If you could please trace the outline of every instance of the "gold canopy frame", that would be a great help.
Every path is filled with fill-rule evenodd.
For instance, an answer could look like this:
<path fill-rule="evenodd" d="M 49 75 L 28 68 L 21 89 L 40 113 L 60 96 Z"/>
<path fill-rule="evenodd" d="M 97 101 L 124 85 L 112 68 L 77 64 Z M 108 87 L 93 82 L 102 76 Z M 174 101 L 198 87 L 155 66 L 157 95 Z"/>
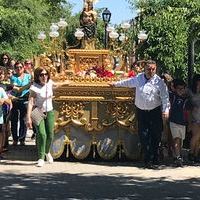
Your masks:
<path fill-rule="evenodd" d="M 77 49 L 70 49 L 69 51 L 68 49 L 69 62 L 70 70 L 74 71 L 75 73 L 81 71 L 85 71 L 92 67 L 96 66 L 101 67 L 107 65 L 107 61 L 111 59 L 109 50 L 95 50 Z"/>

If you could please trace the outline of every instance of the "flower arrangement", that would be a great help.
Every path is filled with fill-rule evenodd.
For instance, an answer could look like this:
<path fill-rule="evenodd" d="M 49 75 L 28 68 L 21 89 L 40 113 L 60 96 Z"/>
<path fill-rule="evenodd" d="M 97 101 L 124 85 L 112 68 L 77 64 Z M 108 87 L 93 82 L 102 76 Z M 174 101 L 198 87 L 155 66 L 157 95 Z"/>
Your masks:
<path fill-rule="evenodd" d="M 92 67 L 91 67 L 86 70 L 77 72 L 76 75 L 80 77 L 81 77 L 85 78 L 83 77 L 98 78 L 119 78 L 121 79 L 133 77 L 137 75 L 137 73 L 133 70 L 129 70 L 128 72 L 120 71 L 109 70 L 107 69 L 103 66 L 94 66 Z"/>
<path fill-rule="evenodd" d="M 103 67 L 99 66 L 94 66 L 92 67 L 91 67 L 85 71 L 79 72 L 78 75 L 84 77 L 84 76 L 88 76 L 92 78 L 98 77 L 99 78 L 103 78 L 105 77 L 110 78 L 114 77 L 114 73 L 112 73 L 112 72 L 108 70 Z"/>

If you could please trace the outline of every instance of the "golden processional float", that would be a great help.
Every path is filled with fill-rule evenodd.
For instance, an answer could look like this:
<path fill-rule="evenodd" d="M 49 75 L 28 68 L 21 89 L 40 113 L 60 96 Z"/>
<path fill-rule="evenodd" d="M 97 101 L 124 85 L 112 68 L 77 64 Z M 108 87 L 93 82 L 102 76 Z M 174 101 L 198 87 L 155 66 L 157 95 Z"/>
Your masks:
<path fill-rule="evenodd" d="M 79 40 L 81 44 L 81 49 L 74 49 L 60 50 L 55 38 L 59 36 L 58 28 L 60 28 L 62 33 L 67 24 L 62 18 L 57 24 L 51 24 L 49 35 L 52 39 L 55 51 L 48 55 L 46 54 L 40 55 L 36 62 L 36 66 L 46 66 L 49 70 L 54 81 L 64 81 L 68 80 L 68 84 L 64 84 L 54 91 L 54 107 L 56 111 L 55 136 L 52 145 L 51 152 L 54 158 L 58 158 L 65 153 L 67 158 L 72 155 L 78 159 L 85 159 L 88 155 L 99 156 L 104 159 L 111 159 L 118 154 L 119 158 L 123 155 L 131 159 L 137 159 L 140 152 L 140 147 L 137 132 L 137 122 L 135 114 L 134 97 L 134 89 L 109 87 L 109 83 L 126 77 L 129 68 L 127 59 L 124 59 L 123 51 L 120 50 L 114 51 L 103 49 L 99 50 L 95 49 L 96 21 L 97 14 L 93 8 L 93 0 L 84 0 L 83 10 L 80 16 L 80 29 L 76 30 L 75 35 Z M 120 35 L 111 27 L 106 27 L 111 39 L 116 38 Z M 44 32 L 40 32 L 37 38 L 43 41 L 46 36 Z M 104 12 L 104 18 L 110 18 L 110 13 L 107 9 Z M 118 65 L 114 61 L 118 55 L 119 62 Z M 131 25 L 124 23 L 124 30 Z M 125 35 L 121 34 L 121 40 L 125 39 Z M 114 68 L 118 68 L 121 66 L 118 71 Z"/>

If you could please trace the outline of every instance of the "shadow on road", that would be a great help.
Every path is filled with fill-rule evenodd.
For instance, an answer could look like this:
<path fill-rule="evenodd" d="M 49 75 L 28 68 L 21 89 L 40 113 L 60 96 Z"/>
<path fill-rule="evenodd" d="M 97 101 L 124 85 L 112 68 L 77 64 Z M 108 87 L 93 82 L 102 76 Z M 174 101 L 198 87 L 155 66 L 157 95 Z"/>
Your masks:
<path fill-rule="evenodd" d="M 10 175 L 9 171 L 0 174 L 0 181 L 1 195 L 0 199 L 8 200 L 7 199 L 31 200 L 32 199 L 39 200 L 56 199 L 54 200 L 71 199 L 132 199 L 149 200 L 147 199 L 158 200 L 167 200 L 171 199 L 176 200 L 181 200 L 185 199 L 190 200 L 195 199 L 200 199 L 200 189 L 199 191 L 200 180 L 196 178 L 178 181 L 171 181 L 167 180 L 167 177 L 163 177 L 150 179 L 146 179 L 139 177 L 130 176 L 126 177 L 120 174 L 109 176 L 105 176 L 82 174 L 54 173 L 45 173 L 21 174 L 19 175 L 11 173 Z"/>

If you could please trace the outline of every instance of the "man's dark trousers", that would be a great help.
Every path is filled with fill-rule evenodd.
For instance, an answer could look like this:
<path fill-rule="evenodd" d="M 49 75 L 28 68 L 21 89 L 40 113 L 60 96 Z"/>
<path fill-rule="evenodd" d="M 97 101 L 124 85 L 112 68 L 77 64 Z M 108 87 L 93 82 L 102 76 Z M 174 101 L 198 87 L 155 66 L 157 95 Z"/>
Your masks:
<path fill-rule="evenodd" d="M 163 128 L 162 114 L 161 107 L 159 106 L 152 110 L 142 110 L 138 108 L 137 107 L 138 127 L 138 131 L 142 148 L 144 152 L 144 160 L 145 164 L 148 164 L 151 160 L 153 163 L 157 163 L 158 161 L 158 152 L 159 144 L 161 140 L 161 136 Z"/>

